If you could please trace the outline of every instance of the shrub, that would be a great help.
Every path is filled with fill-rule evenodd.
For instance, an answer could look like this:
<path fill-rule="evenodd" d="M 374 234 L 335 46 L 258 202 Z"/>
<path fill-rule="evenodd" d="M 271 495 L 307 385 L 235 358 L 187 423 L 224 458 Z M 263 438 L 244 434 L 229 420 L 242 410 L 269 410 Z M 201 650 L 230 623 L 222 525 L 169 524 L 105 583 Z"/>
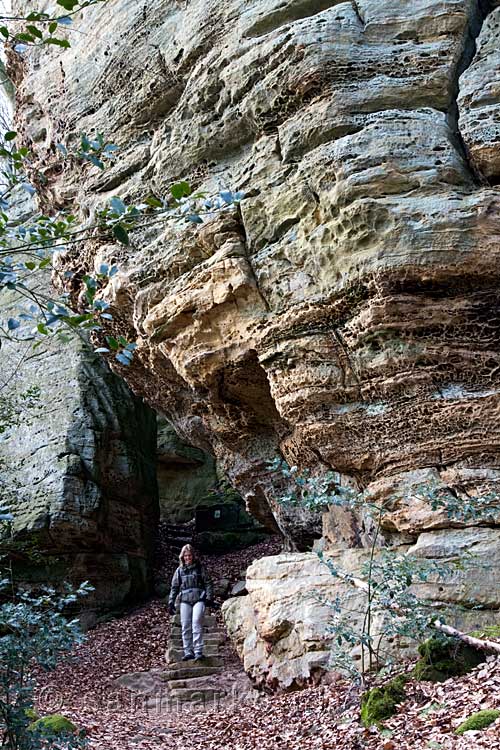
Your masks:
<path fill-rule="evenodd" d="M 74 644 L 82 640 L 78 620 L 68 620 L 63 613 L 80 597 L 88 594 L 93 588 L 87 583 L 82 584 L 76 591 L 68 587 L 65 595 L 58 595 L 52 588 L 44 587 L 36 594 L 17 591 L 9 577 L 0 581 L 0 592 L 6 599 L 0 606 L 0 623 L 2 635 L 0 641 L 0 712 L 3 737 L 1 747 L 5 750 L 34 750 L 54 748 L 82 748 L 85 743 L 84 732 L 76 732 L 76 727 L 63 716 L 57 714 L 39 719 L 33 707 L 34 682 L 32 671 L 35 666 L 45 669 L 53 669 L 62 658 L 68 655 Z"/>

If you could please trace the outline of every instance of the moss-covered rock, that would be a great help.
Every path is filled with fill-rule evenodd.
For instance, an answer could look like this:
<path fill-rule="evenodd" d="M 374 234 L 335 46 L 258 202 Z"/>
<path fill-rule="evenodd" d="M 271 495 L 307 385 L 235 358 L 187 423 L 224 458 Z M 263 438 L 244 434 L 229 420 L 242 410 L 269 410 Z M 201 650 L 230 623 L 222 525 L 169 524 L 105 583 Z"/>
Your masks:
<path fill-rule="evenodd" d="M 30 724 L 29 729 L 32 731 L 37 731 L 50 735 L 76 732 L 77 728 L 71 721 L 61 714 L 51 714 L 38 719 Z"/>
<path fill-rule="evenodd" d="M 485 660 L 485 653 L 454 639 L 436 637 L 427 640 L 418 646 L 421 658 L 417 663 L 412 673 L 413 679 L 437 682 L 443 681 L 449 678 L 465 674 Z"/>
<path fill-rule="evenodd" d="M 363 694 L 361 702 L 361 720 L 364 726 L 380 725 L 383 721 L 389 718 L 395 713 L 397 704 L 403 701 L 406 697 L 405 688 L 406 680 L 405 676 L 399 676 L 381 687 L 373 688 Z"/>
<path fill-rule="evenodd" d="M 500 710 L 490 709 L 480 711 L 473 714 L 458 727 L 454 732 L 458 735 L 463 735 L 465 732 L 473 730 L 481 730 L 487 727 L 499 718 L 500 718 Z"/>

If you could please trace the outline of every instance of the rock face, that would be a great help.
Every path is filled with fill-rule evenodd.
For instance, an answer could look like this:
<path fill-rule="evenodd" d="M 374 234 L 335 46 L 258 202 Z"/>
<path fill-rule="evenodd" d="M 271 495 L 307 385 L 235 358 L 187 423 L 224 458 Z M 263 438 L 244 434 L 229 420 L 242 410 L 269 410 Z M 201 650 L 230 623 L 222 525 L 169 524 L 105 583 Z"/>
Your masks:
<path fill-rule="evenodd" d="M 245 669 L 257 686 L 272 689 L 278 686 L 287 689 L 303 685 L 315 678 L 320 678 L 328 665 L 333 636 L 327 632 L 331 612 L 319 599 L 323 596 L 331 597 L 335 588 L 331 574 L 313 553 L 292 553 L 263 558 L 253 563 L 247 571 L 246 586 L 249 594 L 227 600 L 223 606 L 224 619 L 230 636 L 235 644 Z"/>
<path fill-rule="evenodd" d="M 158 515 L 155 451 L 156 445 L 156 415 L 95 355 L 74 342 L 65 346 L 37 350 L 37 354 L 28 358 L 15 376 L 15 360 L 2 348 L 2 376 L 9 381 L 9 394 L 23 393 L 29 388 L 40 396 L 31 399 L 33 405 L 21 413 L 21 423 L 5 434 L 0 444 L 1 476 L 1 494 L 5 497 L 14 516 L 15 538 L 34 541 L 38 549 L 50 555 L 48 567 L 36 559 L 21 560 L 15 567 L 15 577 L 20 582 L 56 583 L 66 578 L 78 583 L 88 579 L 96 589 L 85 603 L 84 622 L 91 625 L 102 612 L 142 599 L 151 589 L 151 566 Z"/>
<path fill-rule="evenodd" d="M 193 518 L 195 509 L 217 483 L 217 475 L 215 463 L 211 456 L 200 450 L 192 447 L 180 440 L 172 426 L 164 419 L 160 417 L 158 425 L 158 444 L 157 448 L 158 464 L 158 469 L 157 473 L 161 516 L 174 523 L 180 523 L 189 521 Z"/>
<path fill-rule="evenodd" d="M 336 672 L 344 670 L 347 662 L 341 656 L 344 650 L 359 666 L 361 658 L 361 646 L 348 647 L 345 642 L 341 650 L 332 629 L 334 609 L 332 605 L 339 599 L 347 626 L 360 633 L 366 605 L 366 596 L 335 579 L 327 566 L 312 552 L 277 555 L 256 560 L 247 570 L 246 583 L 247 595 L 230 598 L 222 605 L 225 624 L 243 662 L 246 671 L 257 686 L 267 690 L 281 689 L 288 690 L 325 679 L 330 671 Z M 440 615 L 451 619 L 464 632 L 500 624 L 499 610 L 500 572 L 500 530 L 489 528 L 466 528 L 422 533 L 413 548 L 402 546 L 393 549 L 399 553 L 408 552 L 418 558 L 447 563 L 471 555 L 464 568 L 458 568 L 441 579 L 432 574 L 427 582 L 413 585 L 413 592 L 422 599 L 432 601 Z M 367 549 L 341 549 L 337 547 L 326 552 L 326 557 L 339 569 L 358 576 L 368 557 Z M 384 638 L 385 625 L 383 615 L 379 612 L 373 615 L 372 632 L 375 649 L 382 640 L 384 653 L 390 650 L 400 656 L 414 653 L 416 644 L 409 638 L 398 637 L 391 639 L 390 646 Z"/>
<path fill-rule="evenodd" d="M 134 364 L 124 374 L 135 390 L 166 414 L 184 439 L 214 454 L 258 518 L 283 530 L 291 549 L 306 549 L 322 531 L 317 515 L 283 509 L 265 463 L 279 451 L 290 463 L 337 470 L 345 481 L 378 497 L 394 498 L 394 515 L 385 532 L 384 543 L 410 546 L 447 525 L 424 509 L 419 520 L 397 497 L 401 487 L 413 486 L 417 474 L 430 477 L 456 497 L 480 495 L 499 486 L 500 434 L 499 300 L 500 248 L 498 3 L 458 0 L 402 2 L 398 0 L 223 0 L 156 0 L 143 5 L 125 0 L 84 14 L 70 51 L 42 50 L 28 58 L 18 89 L 18 128 L 43 167 L 48 205 L 63 207 L 76 201 L 90 218 L 114 193 L 137 203 L 149 193 L 164 195 L 170 183 L 182 177 L 209 194 L 228 187 L 247 192 L 241 206 L 198 228 L 156 224 L 134 231 L 130 248 L 94 242 L 63 260 L 75 272 L 115 260 L 122 270 L 104 292 L 120 322 L 139 343 Z M 102 174 L 90 168 L 57 166 L 56 142 L 70 143 L 78 131 L 103 132 L 123 149 L 115 167 Z M 366 542 L 363 519 L 340 523 L 335 513 L 326 523 L 326 546 L 363 546 Z"/>

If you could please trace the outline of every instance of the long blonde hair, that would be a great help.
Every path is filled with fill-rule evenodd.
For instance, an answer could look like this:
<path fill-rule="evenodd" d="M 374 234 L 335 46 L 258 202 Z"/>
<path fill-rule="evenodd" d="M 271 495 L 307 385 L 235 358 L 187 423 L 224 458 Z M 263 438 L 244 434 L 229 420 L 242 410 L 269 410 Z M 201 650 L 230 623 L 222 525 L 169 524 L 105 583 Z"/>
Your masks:
<path fill-rule="evenodd" d="M 191 552 L 193 559 L 193 563 L 197 561 L 198 557 L 195 549 L 191 544 L 187 544 L 182 547 L 182 548 L 179 555 L 179 561 L 181 565 L 184 565 L 184 556 L 186 552 Z"/>

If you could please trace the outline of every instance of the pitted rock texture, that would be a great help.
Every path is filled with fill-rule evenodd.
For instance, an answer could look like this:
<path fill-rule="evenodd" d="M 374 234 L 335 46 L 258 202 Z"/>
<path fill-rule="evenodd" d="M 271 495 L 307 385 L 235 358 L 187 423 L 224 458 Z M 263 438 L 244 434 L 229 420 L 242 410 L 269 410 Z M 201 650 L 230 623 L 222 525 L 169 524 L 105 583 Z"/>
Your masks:
<path fill-rule="evenodd" d="M 403 484 L 413 484 L 415 472 L 429 473 L 455 496 L 481 494 L 498 488 L 500 428 L 499 274 L 500 191 L 496 184 L 498 105 L 497 4 L 473 0 L 389 0 L 285 0 L 157 0 L 146 4 L 122 0 L 83 16 L 71 51 L 40 50 L 29 56 L 18 89 L 18 126 L 47 180 L 46 203 L 63 207 L 76 201 L 89 221 L 113 194 L 137 203 L 150 193 L 165 195 L 170 183 L 182 177 L 209 194 L 226 187 L 246 191 L 241 207 L 197 228 L 152 223 L 132 233 L 130 248 L 93 242 L 61 258 L 61 265 L 78 272 L 116 261 L 122 269 L 104 291 L 120 328 L 139 342 L 134 364 L 122 373 L 136 391 L 164 413 L 188 442 L 214 454 L 259 519 L 282 529 L 292 549 L 306 549 L 321 532 L 318 514 L 286 510 L 276 502 L 277 485 L 265 466 L 278 450 L 290 463 L 337 470 L 344 480 L 377 496 L 394 497 L 394 514 L 387 530 L 387 543 L 418 544 L 418 535 L 440 526 L 426 508 L 416 520 L 397 496 Z M 70 143 L 80 131 L 102 132 L 122 148 L 117 164 L 107 172 L 58 164 L 55 143 Z M 329 523 L 326 544 L 363 547 L 367 532 L 361 520 Z"/>
<path fill-rule="evenodd" d="M 43 163 L 51 203 L 63 206 L 75 198 L 89 216 L 115 193 L 135 201 L 150 192 L 161 194 L 180 176 L 210 193 L 223 185 L 248 191 L 240 210 L 197 229 L 157 225 L 135 232 L 131 249 L 93 245 L 64 261 L 76 270 L 107 260 L 118 260 L 122 271 L 106 291 L 120 322 L 140 342 L 135 364 L 125 375 L 134 388 L 163 410 L 189 442 L 215 453 L 259 519 L 278 524 L 295 546 L 304 547 L 318 534 L 318 518 L 286 514 L 274 501 L 264 464 L 278 449 L 291 461 L 331 466 L 365 486 L 415 468 L 438 466 L 494 470 L 498 465 L 498 256 L 498 190 L 478 180 L 480 153 L 494 151 L 491 129 L 473 127 L 480 81 L 492 77 L 499 58 L 494 42 L 497 9 L 483 20 L 489 8 L 471 0 L 436 3 L 324 2 L 156 2 L 145 5 L 125 1 L 84 15 L 70 51 L 44 50 L 31 56 L 18 91 L 18 128 Z M 57 168 L 54 146 L 82 131 L 102 131 L 123 148 L 116 166 L 105 172 Z M 455 129 L 458 90 L 461 134 Z M 488 106 L 494 119 L 494 80 Z"/>
<path fill-rule="evenodd" d="M 35 558 L 19 556 L 15 564 L 15 580 L 24 584 L 53 583 L 69 580 L 76 584 L 88 579 L 96 590 L 82 602 L 84 623 L 90 625 L 104 612 L 141 599 L 152 589 L 151 572 L 155 533 L 158 520 L 158 497 L 156 481 L 156 415 L 95 355 L 74 342 L 58 349 L 55 345 L 40 349 L 30 357 L 31 343 L 27 344 L 22 367 L 16 368 L 19 351 L 2 347 L 2 384 L 7 380 L 7 393 L 23 393 L 29 388 L 38 388 L 40 395 L 33 408 L 23 409 L 21 423 L 5 433 L 0 444 L 1 479 L 0 496 L 5 496 L 14 518 L 13 529 L 15 538 L 36 544 L 34 549 L 49 556 L 46 564 Z"/>
<path fill-rule="evenodd" d="M 500 180 L 500 63 L 499 59 L 500 37 L 500 7 L 496 7 L 486 19 L 477 42 L 477 52 L 471 65 L 461 78 L 458 103 L 460 111 L 460 128 L 473 163 L 479 172 L 497 185 Z"/>

